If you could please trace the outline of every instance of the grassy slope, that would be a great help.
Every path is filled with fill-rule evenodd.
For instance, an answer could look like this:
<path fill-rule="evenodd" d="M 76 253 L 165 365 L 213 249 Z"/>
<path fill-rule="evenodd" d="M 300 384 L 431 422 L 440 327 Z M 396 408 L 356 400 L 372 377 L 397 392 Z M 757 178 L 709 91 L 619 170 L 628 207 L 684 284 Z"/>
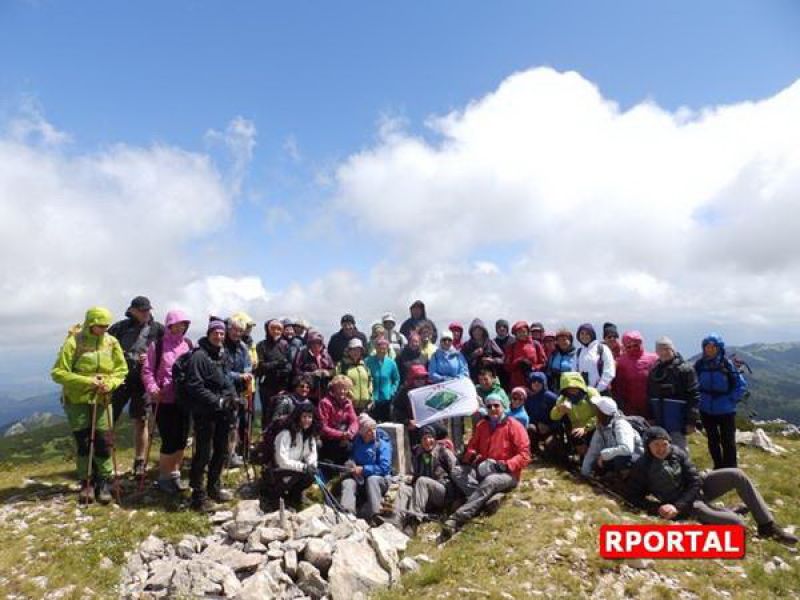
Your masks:
<path fill-rule="evenodd" d="M 598 558 L 595 544 L 600 523 L 645 521 L 647 517 L 632 514 L 607 497 L 553 467 L 536 466 L 529 471 L 514 497 L 530 503 L 530 508 L 508 501 L 497 515 L 476 521 L 444 547 L 438 549 L 432 541 L 438 528 L 428 524 L 411 547 L 411 553 L 425 552 L 437 562 L 402 580 L 402 586 L 379 595 L 384 600 L 399 598 L 481 597 L 590 596 L 594 591 L 598 597 L 679 597 L 666 580 L 653 584 L 650 571 L 619 577 L 620 564 Z M 70 440 L 64 427 L 20 436 L 12 453 L 9 446 L 0 444 L 0 540 L 0 590 L 33 598 L 45 596 L 34 577 L 47 576 L 47 590 L 75 586 L 66 597 L 87 598 L 87 587 L 102 599 L 111 597 L 125 553 L 152 532 L 172 540 L 187 532 L 202 533 L 209 529 L 206 520 L 155 493 L 123 500 L 123 508 L 77 508 L 71 490 L 75 488 L 71 458 Z M 656 566 L 659 573 L 704 598 L 722 597 L 726 591 L 734 597 L 790 597 L 800 589 L 800 561 L 785 546 L 748 538 L 748 557 L 742 563 L 703 561 L 661 561 Z M 800 524 L 795 478 L 800 441 L 777 440 L 791 451 L 786 457 L 773 457 L 757 450 L 741 449 L 741 462 L 758 484 L 781 522 Z M 793 570 L 767 575 L 763 563 L 773 556 L 781 556 Z M 708 465 L 702 438 L 693 435 L 693 454 L 702 466 Z M 120 450 L 120 465 L 128 468 L 132 460 L 129 448 Z M 102 558 L 109 557 L 114 567 L 101 569 Z M 130 439 L 130 429 L 122 428 L 119 439 Z M 472 588 L 472 592 L 457 592 L 458 587 Z"/>

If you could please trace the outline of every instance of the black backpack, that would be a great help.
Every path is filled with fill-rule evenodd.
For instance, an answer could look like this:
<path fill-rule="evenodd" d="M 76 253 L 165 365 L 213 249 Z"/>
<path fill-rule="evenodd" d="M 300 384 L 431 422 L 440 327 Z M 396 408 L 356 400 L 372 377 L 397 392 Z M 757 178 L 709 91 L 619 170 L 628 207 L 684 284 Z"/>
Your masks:
<path fill-rule="evenodd" d="M 643 417 L 636 415 L 623 415 L 625 419 L 642 438 L 644 438 L 644 434 L 650 427 L 649 422 Z"/>
<path fill-rule="evenodd" d="M 185 409 L 189 409 L 189 394 L 186 386 L 191 358 L 198 348 L 192 348 L 191 350 L 183 354 L 177 358 L 172 367 L 172 379 L 176 406 Z"/>

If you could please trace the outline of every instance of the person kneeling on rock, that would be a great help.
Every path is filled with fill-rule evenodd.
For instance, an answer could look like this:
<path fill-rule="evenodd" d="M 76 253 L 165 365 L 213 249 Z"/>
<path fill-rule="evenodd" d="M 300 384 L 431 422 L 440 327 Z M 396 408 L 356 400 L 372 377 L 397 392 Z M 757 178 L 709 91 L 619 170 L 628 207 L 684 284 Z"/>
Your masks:
<path fill-rule="evenodd" d="M 510 418 L 505 414 L 503 401 L 498 395 L 490 394 L 485 400 L 487 415 L 477 425 L 465 451 L 462 462 L 473 467 L 464 469 L 456 482 L 468 500 L 444 522 L 439 539 L 440 543 L 446 541 L 461 527 L 485 508 L 489 512 L 496 511 L 502 498 L 502 494 L 515 488 L 518 484 L 523 468 L 530 463 L 530 444 L 526 430 L 516 419 Z"/>
<path fill-rule="evenodd" d="M 266 471 L 264 490 L 269 511 L 277 509 L 281 496 L 285 499 L 288 506 L 299 510 L 302 503 L 302 494 L 305 489 L 314 484 L 317 467 L 317 449 L 315 437 L 317 426 L 314 406 L 309 400 L 297 405 L 288 420 L 287 426 L 274 439 L 274 466 Z"/>
<path fill-rule="evenodd" d="M 671 520 L 691 517 L 704 524 L 729 525 L 745 525 L 741 515 L 751 512 L 758 526 L 758 535 L 776 540 L 785 544 L 796 544 L 799 538 L 777 526 L 770 511 L 754 484 L 741 469 L 735 468 L 718 469 L 701 476 L 688 456 L 683 450 L 671 444 L 670 434 L 661 427 L 653 426 L 644 434 L 645 452 L 634 464 L 629 480 L 628 497 L 633 504 L 642 508 L 651 509 L 664 519 Z M 732 490 L 736 491 L 744 505 L 729 509 L 718 509 L 707 504 Z M 649 495 L 655 496 L 657 503 L 647 499 Z"/>
<path fill-rule="evenodd" d="M 377 429 L 377 423 L 366 413 L 362 413 L 358 418 L 359 432 L 353 441 L 350 460 L 344 465 L 350 467 L 349 476 L 341 482 L 341 503 L 344 509 L 354 514 L 358 514 L 369 522 L 380 512 L 383 497 L 389 486 L 389 477 L 392 473 L 392 445 L 387 435 L 382 431 Z M 357 498 L 362 500 L 357 510 Z"/>

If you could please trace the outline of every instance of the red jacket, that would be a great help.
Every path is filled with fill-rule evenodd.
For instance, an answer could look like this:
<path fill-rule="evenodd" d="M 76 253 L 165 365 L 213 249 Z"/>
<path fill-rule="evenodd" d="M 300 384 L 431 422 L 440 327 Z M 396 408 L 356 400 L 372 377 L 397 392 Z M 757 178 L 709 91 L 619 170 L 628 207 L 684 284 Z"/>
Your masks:
<path fill-rule="evenodd" d="M 613 383 L 613 395 L 620 407 L 626 415 L 636 415 L 649 418 L 648 393 L 647 389 L 649 372 L 658 359 L 657 355 L 640 350 L 637 354 L 627 350 L 619 357 L 616 366 L 616 374 Z M 641 333 L 635 332 L 628 332 L 623 337 L 623 343 L 631 339 L 638 339 L 642 341 Z"/>
<path fill-rule="evenodd" d="M 321 438 L 324 440 L 340 440 L 345 438 L 344 433 L 349 431 L 354 437 L 358 430 L 358 419 L 351 401 L 347 399 L 342 405 L 329 396 L 325 396 L 319 403 L 317 410 L 317 415 L 321 425 Z"/>
<path fill-rule="evenodd" d="M 504 463 L 508 466 L 510 473 L 515 479 L 520 480 L 522 469 L 529 464 L 531 459 L 529 438 L 526 430 L 517 420 L 506 415 L 493 431 L 488 419 L 482 419 L 476 426 L 465 452 L 465 457 L 471 459 L 475 453 L 485 459 L 490 458 Z"/>
<path fill-rule="evenodd" d="M 536 340 L 529 339 L 524 343 L 516 340 L 506 347 L 504 360 L 506 369 L 510 376 L 510 384 L 511 388 L 519 386 L 527 388 L 528 384 L 527 376 L 530 371 L 543 371 L 546 363 L 546 356 L 543 346 Z"/>

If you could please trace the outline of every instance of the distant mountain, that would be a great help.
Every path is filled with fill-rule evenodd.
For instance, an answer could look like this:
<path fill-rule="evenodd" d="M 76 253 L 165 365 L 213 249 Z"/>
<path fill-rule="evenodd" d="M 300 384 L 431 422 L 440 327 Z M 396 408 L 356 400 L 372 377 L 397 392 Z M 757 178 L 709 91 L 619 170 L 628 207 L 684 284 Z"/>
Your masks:
<path fill-rule="evenodd" d="M 25 433 L 29 433 L 36 430 L 65 422 L 66 418 L 62 414 L 44 413 L 37 412 L 30 416 L 14 423 L 4 428 L 0 428 L 0 433 L 5 437 L 9 437 Z"/>
<path fill-rule="evenodd" d="M 43 413 L 62 414 L 63 412 L 60 401 L 60 390 L 48 393 L 29 397 L 21 400 L 5 397 L 0 398 L 0 432 L 12 424 L 27 418 L 36 413 Z"/>

